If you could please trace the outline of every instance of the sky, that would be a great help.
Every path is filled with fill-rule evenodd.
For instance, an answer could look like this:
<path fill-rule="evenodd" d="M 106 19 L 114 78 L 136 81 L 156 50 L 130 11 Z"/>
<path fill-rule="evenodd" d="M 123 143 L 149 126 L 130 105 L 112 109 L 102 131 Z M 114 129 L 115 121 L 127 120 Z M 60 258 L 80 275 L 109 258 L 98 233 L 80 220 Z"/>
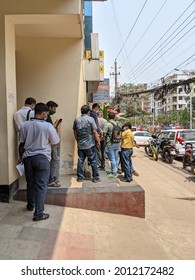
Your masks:
<path fill-rule="evenodd" d="M 111 92 L 114 91 L 114 76 L 109 74 L 114 71 L 114 62 L 116 59 L 118 70 L 118 84 L 132 83 L 136 84 L 141 83 L 146 83 L 150 86 L 160 83 L 161 79 L 169 75 L 176 73 L 181 73 L 185 70 L 189 71 L 195 69 L 195 1 L 189 0 L 108 0 L 104 2 L 93 2 L 93 33 L 99 33 L 99 48 L 105 52 L 104 64 L 105 70 L 105 78 L 110 78 L 111 84 Z M 179 69 L 179 72 L 173 69 Z"/>

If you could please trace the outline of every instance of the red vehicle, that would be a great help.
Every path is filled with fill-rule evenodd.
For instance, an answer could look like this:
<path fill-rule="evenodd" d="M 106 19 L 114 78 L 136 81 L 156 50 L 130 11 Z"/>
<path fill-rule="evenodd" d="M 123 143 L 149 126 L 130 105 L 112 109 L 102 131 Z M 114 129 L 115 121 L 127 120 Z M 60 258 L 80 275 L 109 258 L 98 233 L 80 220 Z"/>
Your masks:
<path fill-rule="evenodd" d="M 191 170 L 194 174 L 195 166 L 195 132 L 193 131 L 192 131 L 186 135 L 184 141 L 185 149 L 185 153 L 183 159 L 183 168 L 185 169 L 186 166 L 190 166 L 191 168 Z"/>

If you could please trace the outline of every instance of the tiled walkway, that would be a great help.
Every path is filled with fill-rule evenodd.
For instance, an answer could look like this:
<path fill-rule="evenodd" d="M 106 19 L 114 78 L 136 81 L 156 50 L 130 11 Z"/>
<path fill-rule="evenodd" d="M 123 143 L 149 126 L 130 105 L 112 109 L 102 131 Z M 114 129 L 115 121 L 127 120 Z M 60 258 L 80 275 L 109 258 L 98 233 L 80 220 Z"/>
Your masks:
<path fill-rule="evenodd" d="M 37 222 L 32 222 L 32 212 L 27 212 L 25 208 L 25 202 L 14 201 L 10 204 L 0 203 L 0 249 L 0 259 L 38 259 L 67 260 L 120 259 L 168 259 L 169 257 L 164 250 L 155 239 L 153 234 L 145 219 L 135 218 L 123 215 L 118 215 L 98 212 L 85 210 L 46 205 L 46 211 L 51 215 L 48 220 Z"/>
<path fill-rule="evenodd" d="M 42 259 L 61 260 L 141 260 L 158 260 L 162 259 L 171 260 L 195 260 L 195 208 L 193 199 L 195 195 L 194 182 L 194 176 L 188 173 L 176 168 L 177 162 L 172 167 L 175 172 L 164 163 L 159 161 L 158 164 L 147 157 L 141 150 L 139 151 L 135 150 L 134 165 L 141 175 L 134 180 L 143 187 L 146 193 L 146 219 L 123 215 L 100 212 L 50 205 L 45 206 L 45 212 L 50 214 L 50 218 L 44 221 L 34 222 L 32 220 L 33 213 L 26 210 L 26 202 L 14 201 L 9 204 L 5 203 L 0 203 L 0 259 L 5 260 L 38 260 Z M 74 184 L 76 180 L 65 178 Z M 107 181 L 112 188 L 112 181 Z M 107 182 L 105 176 L 102 181 Z M 167 174 L 166 178 L 163 174 Z"/>

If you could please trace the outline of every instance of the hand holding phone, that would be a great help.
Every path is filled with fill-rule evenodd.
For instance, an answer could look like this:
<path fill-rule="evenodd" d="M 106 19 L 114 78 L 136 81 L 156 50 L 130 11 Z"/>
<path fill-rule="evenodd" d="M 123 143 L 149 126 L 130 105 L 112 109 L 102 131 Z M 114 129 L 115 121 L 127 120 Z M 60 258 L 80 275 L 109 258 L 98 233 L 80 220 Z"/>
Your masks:
<path fill-rule="evenodd" d="M 56 128 L 61 124 L 62 120 L 63 119 L 59 119 L 56 125 Z"/>

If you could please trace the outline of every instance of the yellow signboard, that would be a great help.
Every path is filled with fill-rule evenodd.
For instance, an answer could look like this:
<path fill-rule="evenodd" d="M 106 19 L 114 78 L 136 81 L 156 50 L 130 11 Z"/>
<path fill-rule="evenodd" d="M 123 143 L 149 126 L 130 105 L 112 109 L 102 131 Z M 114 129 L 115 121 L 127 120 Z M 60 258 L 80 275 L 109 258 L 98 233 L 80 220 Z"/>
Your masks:
<path fill-rule="evenodd" d="M 100 74 L 104 74 L 104 65 L 102 65 L 98 68 L 100 69 Z"/>
<path fill-rule="evenodd" d="M 92 58 L 91 55 L 92 57 L 91 51 L 92 50 L 86 50 L 85 53 L 86 59 L 91 59 Z"/>
<path fill-rule="evenodd" d="M 104 52 L 105 51 L 101 50 L 99 52 L 99 57 L 100 59 L 104 59 Z"/>

